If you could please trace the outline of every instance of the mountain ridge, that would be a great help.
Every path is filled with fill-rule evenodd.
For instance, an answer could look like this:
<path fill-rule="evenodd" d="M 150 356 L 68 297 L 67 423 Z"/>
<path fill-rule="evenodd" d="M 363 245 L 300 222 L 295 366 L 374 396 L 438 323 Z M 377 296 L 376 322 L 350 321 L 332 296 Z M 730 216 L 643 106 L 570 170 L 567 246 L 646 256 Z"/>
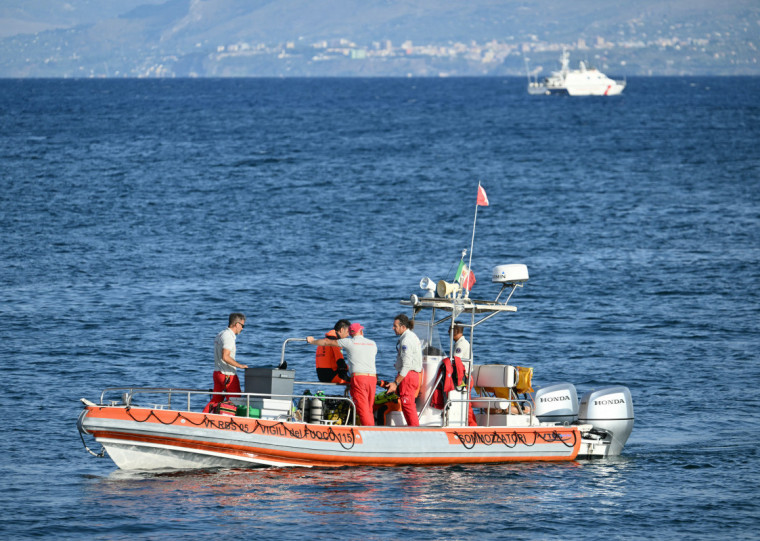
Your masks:
<path fill-rule="evenodd" d="M 93 0 L 70 0 L 69 12 L 50 0 L 33 3 L 42 7 L 55 5 L 59 19 L 34 11 L 28 3 L 10 0 L 0 11 L 0 57 L 0 77 L 290 76 L 405 75 L 517 75 L 525 72 L 525 58 L 553 67 L 561 47 L 590 52 L 601 67 L 638 75 L 713 74 L 760 74 L 757 49 L 760 44 L 760 6 L 749 0 L 733 0 L 718 9 L 708 0 L 662 2 L 643 0 L 635 4 L 614 1 L 600 7 L 596 1 L 580 0 L 571 4 L 561 0 L 472 0 L 465 4 L 452 0 L 324 0 L 320 3 L 301 0 L 164 0 L 102 0 L 102 9 L 92 14 Z M 49 27 L 34 33 L 9 35 L 3 21 L 24 19 L 30 27 Z"/>

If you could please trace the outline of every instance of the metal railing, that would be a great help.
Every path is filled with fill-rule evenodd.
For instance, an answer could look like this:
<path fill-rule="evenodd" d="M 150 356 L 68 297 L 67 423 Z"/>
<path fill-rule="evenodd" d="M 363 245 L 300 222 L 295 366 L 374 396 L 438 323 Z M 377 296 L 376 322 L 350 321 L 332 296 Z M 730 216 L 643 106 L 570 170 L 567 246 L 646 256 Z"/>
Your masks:
<path fill-rule="evenodd" d="M 479 396 L 477 397 L 468 397 L 461 399 L 449 399 L 444 407 L 444 415 L 447 415 L 449 410 L 453 404 L 460 403 L 467 403 L 469 408 L 469 403 L 474 402 L 482 403 L 484 402 L 488 403 L 488 407 L 477 406 L 478 409 L 485 410 L 486 418 L 486 425 L 477 425 L 491 427 L 491 421 L 492 409 L 502 410 L 505 408 L 491 407 L 507 402 L 509 407 L 502 413 L 493 413 L 493 415 L 505 415 L 510 416 L 525 415 L 526 409 L 530 418 L 529 425 L 533 425 L 536 418 L 534 413 L 535 407 L 533 401 L 529 398 L 520 399 L 518 398 L 510 399 L 498 397 Z M 511 412 L 513 404 L 517 407 L 518 411 L 516 414 Z M 495 426 L 504 426 L 502 425 L 492 425 Z"/>
<path fill-rule="evenodd" d="M 324 410 L 325 402 L 339 403 L 347 403 L 348 411 L 345 417 L 345 426 L 355 425 L 356 415 L 355 405 L 351 398 L 343 396 L 295 395 L 284 395 L 268 393 L 224 392 L 215 392 L 207 390 L 180 388 L 138 387 L 113 387 L 102 390 L 99 406 L 124 407 L 148 407 L 152 409 L 162 409 L 192 412 L 193 399 L 202 396 L 205 404 L 210 394 L 222 395 L 234 399 L 233 403 L 251 409 L 251 402 L 264 399 L 285 400 L 289 401 L 289 408 L 280 415 L 288 421 L 301 422 L 308 418 L 307 411 L 311 409 L 312 400 L 320 400 Z M 456 404 L 463 404 L 462 408 L 468 408 L 471 402 L 488 403 L 489 407 L 476 407 L 486 414 L 486 424 L 481 426 L 503 426 L 491 424 L 491 415 L 530 415 L 530 426 L 535 423 L 534 405 L 531 399 L 511 399 L 484 396 L 472 397 L 466 396 L 460 399 L 448 399 L 443 409 L 441 422 L 443 426 L 450 426 L 450 410 Z M 135 398 L 156 396 L 165 398 L 165 402 L 149 402 L 148 406 L 135 404 Z M 314 424 L 330 424 L 331 419 L 326 418 L 327 414 L 323 414 Z M 318 385 L 320 382 L 295 382 L 307 385 Z M 464 426 L 466 425 L 467 411 L 462 414 Z M 420 416 L 429 406 L 429 400 L 422 409 Z M 506 409 L 498 407 L 506 402 L 510 405 Z M 492 412 L 494 409 L 504 410 L 504 414 Z M 513 404 L 517 406 L 518 412 L 511 412 Z M 339 386 L 327 382 L 326 386 Z M 119 399 L 111 399 L 112 395 L 117 395 Z M 196 407 L 195 411 L 199 412 L 201 408 Z"/>
<path fill-rule="evenodd" d="M 280 416 L 289 421 L 303 422 L 307 417 L 305 409 L 311 409 L 313 399 L 322 402 L 323 411 L 326 402 L 339 403 L 347 403 L 347 412 L 345 416 L 345 425 L 355 425 L 356 413 L 355 405 L 351 398 L 343 396 L 279 394 L 271 393 L 217 392 L 206 390 L 179 388 L 142 387 L 112 387 L 102 390 L 99 406 L 119 407 L 148 407 L 152 409 L 166 409 L 176 411 L 194 411 L 192 407 L 193 397 L 204 396 L 204 405 L 208 400 L 208 396 L 212 394 L 225 396 L 238 406 L 245 406 L 250 409 L 252 401 L 271 399 L 276 400 L 288 401 L 290 405 L 287 410 Z M 148 398 L 155 396 L 165 398 L 166 402 L 147 402 L 153 406 L 136 405 L 135 399 L 142 396 Z M 323 414 L 316 424 L 331 424 Z M 315 382 L 297 382 L 314 386 Z M 112 395 L 117 395 L 119 399 L 111 399 Z M 200 408 L 195 408 L 200 413 Z"/>

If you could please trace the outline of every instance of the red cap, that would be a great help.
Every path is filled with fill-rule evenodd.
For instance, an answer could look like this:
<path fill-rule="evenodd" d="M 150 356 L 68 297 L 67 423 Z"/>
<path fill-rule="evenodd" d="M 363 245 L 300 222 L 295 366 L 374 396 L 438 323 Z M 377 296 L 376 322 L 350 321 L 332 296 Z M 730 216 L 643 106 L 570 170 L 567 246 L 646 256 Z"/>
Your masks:
<path fill-rule="evenodd" d="M 359 332 L 364 330 L 364 328 L 361 324 L 357 323 L 352 323 L 349 327 L 349 334 L 352 336 L 356 335 Z"/>

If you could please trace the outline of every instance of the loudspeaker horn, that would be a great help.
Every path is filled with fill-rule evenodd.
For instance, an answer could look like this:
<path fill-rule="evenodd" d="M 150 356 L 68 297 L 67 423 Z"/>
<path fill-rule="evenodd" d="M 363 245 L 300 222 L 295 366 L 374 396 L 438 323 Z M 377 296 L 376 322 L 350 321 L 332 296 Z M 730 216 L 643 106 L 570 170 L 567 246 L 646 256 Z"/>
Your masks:
<path fill-rule="evenodd" d="M 460 289 L 460 285 L 457 283 L 449 283 L 444 280 L 440 280 L 437 285 L 436 290 L 438 297 L 443 298 L 451 296 L 453 297 Z"/>

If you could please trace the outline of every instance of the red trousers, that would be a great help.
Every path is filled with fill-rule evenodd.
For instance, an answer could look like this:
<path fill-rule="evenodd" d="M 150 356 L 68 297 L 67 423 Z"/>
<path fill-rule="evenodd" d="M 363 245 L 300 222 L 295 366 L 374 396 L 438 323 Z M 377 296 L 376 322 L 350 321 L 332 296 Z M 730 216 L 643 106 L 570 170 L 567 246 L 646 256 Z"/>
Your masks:
<path fill-rule="evenodd" d="M 409 371 L 398 386 L 399 400 L 401 404 L 401 409 L 408 426 L 419 426 L 419 420 L 416 408 L 415 400 L 420 391 L 421 381 L 421 372 Z"/>
<path fill-rule="evenodd" d="M 350 381 L 350 395 L 356 406 L 359 424 L 366 426 L 374 426 L 375 422 L 373 412 L 375 393 L 377 382 L 376 376 L 359 376 L 353 375 Z"/>
<path fill-rule="evenodd" d="M 468 426 L 477 426 L 477 423 L 473 408 L 471 401 L 468 405 Z M 468 396 L 470 394 L 473 387 L 473 382 L 472 378 L 469 378 Z"/>
<path fill-rule="evenodd" d="M 241 390 L 239 379 L 237 375 L 226 375 L 217 371 L 213 371 L 213 378 L 214 386 L 213 390 L 215 393 L 222 392 L 239 393 Z M 211 407 L 228 399 L 231 395 L 213 394 L 210 401 L 206 406 L 203 411 L 205 413 L 209 412 Z"/>

